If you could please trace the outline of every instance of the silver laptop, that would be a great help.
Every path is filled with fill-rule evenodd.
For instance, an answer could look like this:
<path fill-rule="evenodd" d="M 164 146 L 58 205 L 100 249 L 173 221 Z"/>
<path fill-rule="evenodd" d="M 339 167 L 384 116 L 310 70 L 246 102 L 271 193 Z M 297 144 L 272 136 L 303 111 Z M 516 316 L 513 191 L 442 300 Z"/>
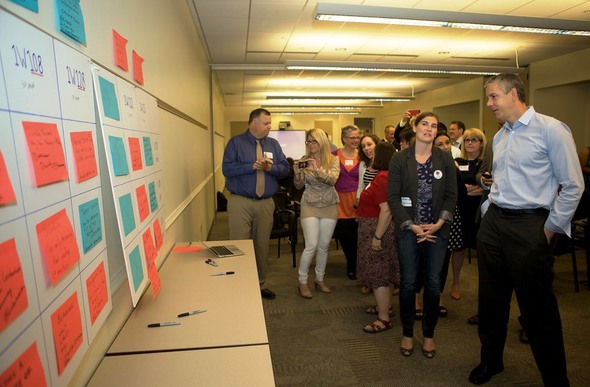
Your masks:
<path fill-rule="evenodd" d="M 205 247 L 218 258 L 222 258 L 238 256 L 244 255 L 244 252 L 234 245 L 224 245 L 212 246 L 202 241 L 201 242 Z"/>

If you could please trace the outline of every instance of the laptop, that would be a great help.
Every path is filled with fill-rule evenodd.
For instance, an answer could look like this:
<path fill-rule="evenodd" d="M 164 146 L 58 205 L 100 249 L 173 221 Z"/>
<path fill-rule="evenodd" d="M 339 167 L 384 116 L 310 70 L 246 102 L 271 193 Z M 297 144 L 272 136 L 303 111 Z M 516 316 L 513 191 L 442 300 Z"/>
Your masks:
<path fill-rule="evenodd" d="M 202 241 L 201 240 L 202 245 L 206 248 L 218 258 L 224 258 L 229 257 L 240 256 L 245 254 L 244 252 L 234 245 L 225 245 L 211 246 Z"/>

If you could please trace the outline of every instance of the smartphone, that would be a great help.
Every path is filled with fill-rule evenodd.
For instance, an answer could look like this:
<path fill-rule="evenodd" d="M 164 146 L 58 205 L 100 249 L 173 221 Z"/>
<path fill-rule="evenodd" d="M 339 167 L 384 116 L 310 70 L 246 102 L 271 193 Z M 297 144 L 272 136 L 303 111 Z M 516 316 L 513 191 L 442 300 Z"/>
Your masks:
<path fill-rule="evenodd" d="M 422 111 L 418 109 L 414 109 L 412 110 L 408 110 L 409 114 L 411 114 L 412 116 L 416 116 Z"/>
<path fill-rule="evenodd" d="M 492 174 L 488 172 L 484 172 L 483 174 L 482 172 L 482 177 L 486 179 L 490 179 L 492 178 Z"/>
<path fill-rule="evenodd" d="M 301 169 L 307 168 L 308 164 L 308 162 L 306 161 L 302 161 L 298 162 L 298 168 Z"/>

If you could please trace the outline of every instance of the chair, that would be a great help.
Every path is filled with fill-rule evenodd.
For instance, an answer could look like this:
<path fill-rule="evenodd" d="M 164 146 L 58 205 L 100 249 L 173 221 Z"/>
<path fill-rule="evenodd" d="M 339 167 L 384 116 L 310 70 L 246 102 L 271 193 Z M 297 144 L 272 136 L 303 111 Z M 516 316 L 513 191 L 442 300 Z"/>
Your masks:
<path fill-rule="evenodd" d="M 577 265 L 576 251 L 578 247 L 582 247 L 586 249 L 586 255 L 587 265 L 589 264 L 588 259 L 589 259 L 588 244 L 588 234 L 587 219 L 577 219 L 572 221 L 571 226 L 571 239 L 564 235 L 560 235 L 557 237 L 557 241 L 553 251 L 553 255 L 556 256 L 564 255 L 569 253 L 571 255 L 574 286 L 575 291 L 579 293 L 580 289 L 579 283 L 580 284 Z"/>
<path fill-rule="evenodd" d="M 278 239 L 278 257 L 280 257 L 280 240 L 286 237 L 288 242 L 291 246 L 292 258 L 292 264 L 295 269 L 296 265 L 296 252 L 297 236 L 298 232 L 297 227 L 297 217 L 295 211 L 289 208 L 289 204 L 290 200 L 287 192 L 279 191 L 273 197 L 275 205 L 273 226 L 270 237 L 272 239 Z"/>

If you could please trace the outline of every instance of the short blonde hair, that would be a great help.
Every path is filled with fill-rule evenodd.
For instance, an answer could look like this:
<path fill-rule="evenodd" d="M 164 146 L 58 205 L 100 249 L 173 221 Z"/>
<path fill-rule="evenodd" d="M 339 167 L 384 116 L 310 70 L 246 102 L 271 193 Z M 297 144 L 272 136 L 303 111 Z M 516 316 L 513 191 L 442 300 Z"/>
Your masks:
<path fill-rule="evenodd" d="M 331 154 L 330 145 L 329 141 L 325 132 L 321 129 L 312 129 L 306 131 L 306 141 L 310 137 L 317 141 L 320 147 L 320 151 L 321 165 L 324 169 L 329 170 L 331 166 L 332 161 L 335 156 Z M 306 144 L 306 158 L 310 158 L 312 157 L 309 146 L 310 145 Z"/>
<path fill-rule="evenodd" d="M 461 148 L 461 158 L 468 159 L 468 157 L 465 145 L 465 138 L 476 138 L 480 140 L 481 144 L 480 150 L 480 154 L 478 155 L 477 159 L 482 160 L 484 159 L 485 155 L 484 151 L 486 147 L 487 141 L 485 134 L 480 129 L 476 128 L 471 128 L 464 131 L 463 136 L 463 144 Z"/>

